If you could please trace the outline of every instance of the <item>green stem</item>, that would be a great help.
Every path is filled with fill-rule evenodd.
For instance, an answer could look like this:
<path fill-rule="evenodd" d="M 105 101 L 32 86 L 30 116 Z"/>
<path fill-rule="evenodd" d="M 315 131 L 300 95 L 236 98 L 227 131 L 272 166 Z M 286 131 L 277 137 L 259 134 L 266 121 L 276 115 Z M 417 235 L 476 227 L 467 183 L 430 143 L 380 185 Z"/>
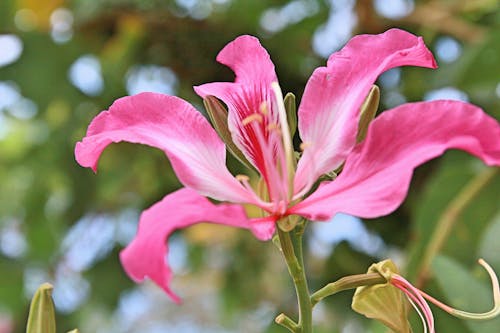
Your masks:
<path fill-rule="evenodd" d="M 494 178 L 498 171 L 498 168 L 489 168 L 484 171 L 472 179 L 450 203 L 440 217 L 437 223 L 422 259 L 420 266 L 416 284 L 416 288 L 422 288 L 429 276 L 431 263 L 435 256 L 439 253 L 446 241 L 459 217 L 467 206 L 490 181 Z"/>
<path fill-rule="evenodd" d="M 296 256 L 290 232 L 284 232 L 278 226 L 278 234 L 283 254 L 290 274 L 293 280 L 297 296 L 299 308 L 299 322 L 294 332 L 299 333 L 312 333 L 312 307 L 304 268 L 302 264 L 302 254 L 301 245 L 298 248 L 299 259 Z M 297 244 L 301 244 L 302 240 L 301 234 L 298 234 Z"/>
<path fill-rule="evenodd" d="M 291 319 L 283 313 L 282 313 L 275 318 L 275 322 L 284 327 L 288 329 L 292 332 L 294 333 L 298 332 L 299 328 L 299 326 Z"/>
<path fill-rule="evenodd" d="M 381 275 L 377 273 L 369 273 L 365 274 L 362 274 L 347 276 L 327 285 L 311 295 L 311 303 L 313 307 L 324 298 L 332 295 L 342 291 L 357 288 L 363 286 L 367 286 L 379 284 L 383 284 L 387 283 L 387 279 Z"/>

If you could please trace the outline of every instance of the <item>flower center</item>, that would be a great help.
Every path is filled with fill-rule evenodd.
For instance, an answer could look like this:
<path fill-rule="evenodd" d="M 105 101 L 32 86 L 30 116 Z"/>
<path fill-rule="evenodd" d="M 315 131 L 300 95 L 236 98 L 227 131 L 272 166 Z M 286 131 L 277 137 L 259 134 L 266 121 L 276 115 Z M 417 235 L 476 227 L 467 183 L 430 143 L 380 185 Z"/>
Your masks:
<path fill-rule="evenodd" d="M 287 120 L 283 97 L 281 90 L 277 82 L 271 83 L 271 92 L 269 100 L 261 102 L 257 112 L 251 114 L 241 120 L 241 124 L 246 127 L 246 131 L 253 131 L 255 140 L 251 143 L 260 149 L 262 160 L 260 164 L 264 167 L 260 171 L 261 175 L 265 182 L 271 207 L 267 211 L 274 215 L 283 215 L 286 211 L 293 195 L 293 179 L 295 171 L 295 166 L 292 142 Z M 248 180 L 237 178 L 248 188 Z"/>

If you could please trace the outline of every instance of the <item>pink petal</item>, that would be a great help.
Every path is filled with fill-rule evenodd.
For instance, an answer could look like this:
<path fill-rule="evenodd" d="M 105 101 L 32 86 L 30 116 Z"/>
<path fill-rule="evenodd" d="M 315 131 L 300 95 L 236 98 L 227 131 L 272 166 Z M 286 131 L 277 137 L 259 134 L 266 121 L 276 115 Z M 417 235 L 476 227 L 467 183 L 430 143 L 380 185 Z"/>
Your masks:
<path fill-rule="evenodd" d="M 253 126 L 242 124 L 242 120 L 255 113 L 259 113 L 262 103 L 266 102 L 269 108 L 271 104 L 270 84 L 277 81 L 274 66 L 267 51 L 263 48 L 258 39 L 252 36 L 245 35 L 237 38 L 223 48 L 217 57 L 217 61 L 230 67 L 236 74 L 235 82 L 220 82 L 210 83 L 194 87 L 197 94 L 203 98 L 210 95 L 220 98 L 228 107 L 228 125 L 234 142 L 252 164 L 266 177 L 265 152 L 259 143 L 257 131 Z M 260 126 L 265 127 L 268 123 L 262 122 Z M 270 108 L 269 112 L 275 111 Z M 271 114 L 269 118 L 274 118 Z"/>
<path fill-rule="evenodd" d="M 143 212 L 140 219 L 137 235 L 134 239 L 119 255 L 123 266 L 128 275 L 136 282 L 141 282 L 147 277 L 151 279 L 159 286 L 176 302 L 180 302 L 179 297 L 171 290 L 169 285 L 172 277 L 172 272 L 165 259 L 168 249 L 166 241 L 174 230 L 187 227 L 196 223 L 209 222 L 243 228 L 251 229 L 258 238 L 264 240 L 269 239 L 272 235 L 269 228 L 262 228 L 262 224 L 253 230 L 253 224 L 247 217 L 242 206 L 226 204 L 215 205 L 191 189 L 184 188 L 168 195 L 162 200 Z"/>
<path fill-rule="evenodd" d="M 262 46 L 257 38 L 249 35 L 238 36 L 234 41 L 227 44 L 219 53 L 217 57 L 217 61 L 231 68 L 236 74 L 235 82 L 247 85 L 255 84 L 260 82 L 264 82 L 268 84 L 276 80 L 276 75 L 274 70 L 274 66 L 267 51 Z"/>
<path fill-rule="evenodd" d="M 317 191 L 296 206 L 291 208 L 289 212 L 301 215 L 313 220 L 327 220 L 336 213 L 341 212 L 365 218 L 373 218 L 391 213 L 401 204 L 407 193 L 413 170 L 418 166 L 451 148 L 464 150 L 481 159 L 489 166 L 500 165 L 500 127 L 497 121 L 487 115 L 479 108 L 470 104 L 456 101 L 435 101 L 406 104 L 383 113 L 371 123 L 365 140 L 356 146 L 347 159 L 342 172 L 335 180 L 321 184 Z"/>
<path fill-rule="evenodd" d="M 432 55 L 425 45 L 422 39 L 402 30 L 392 29 L 380 35 L 359 35 L 350 40 L 342 50 L 331 55 L 328 60 L 327 67 L 320 67 L 315 70 L 307 83 L 298 113 L 298 124 L 300 135 L 305 147 L 303 155 L 299 162 L 295 180 L 295 193 L 311 186 L 318 177 L 339 167 L 355 145 L 359 118 L 359 110 L 361 105 L 378 76 L 385 71 L 394 67 L 408 65 L 436 68 L 436 64 Z"/>
<path fill-rule="evenodd" d="M 188 103 L 178 97 L 152 93 L 143 93 L 133 96 L 120 98 L 114 102 L 110 109 L 99 114 L 90 124 L 85 138 L 75 146 L 75 155 L 78 163 L 85 167 L 90 167 L 96 172 L 98 160 L 103 150 L 111 143 L 124 141 L 149 145 L 163 150 L 169 158 L 174 169 L 181 182 L 186 186 L 194 189 L 204 195 L 210 196 L 218 200 L 225 200 L 235 202 L 252 202 L 253 200 L 248 192 L 230 173 L 225 165 L 225 146 L 206 119 Z"/>

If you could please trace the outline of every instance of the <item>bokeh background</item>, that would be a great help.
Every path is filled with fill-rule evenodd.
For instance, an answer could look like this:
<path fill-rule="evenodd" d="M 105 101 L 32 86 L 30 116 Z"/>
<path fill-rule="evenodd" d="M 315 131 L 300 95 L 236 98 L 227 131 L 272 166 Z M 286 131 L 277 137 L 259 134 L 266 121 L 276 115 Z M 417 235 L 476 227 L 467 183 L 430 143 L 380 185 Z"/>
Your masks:
<path fill-rule="evenodd" d="M 400 27 L 424 37 L 441 67 L 437 70 L 406 68 L 390 70 L 377 80 L 382 92 L 380 111 L 408 101 L 448 98 L 477 103 L 498 120 L 500 107 L 500 14 L 497 0 L 291 0 L 0 0 L 0 333 L 23 332 L 30 298 L 38 285 L 46 280 L 53 283 L 60 333 L 76 327 L 85 332 L 286 332 L 272 321 L 282 311 L 293 314 L 296 310 L 295 296 L 283 262 L 274 244 L 258 242 L 247 232 L 203 224 L 175 234 L 170 241 L 170 259 L 175 272 L 174 288 L 185 301 L 178 307 L 150 282 L 135 286 L 126 276 L 118 263 L 118 252 L 132 239 L 140 212 L 180 185 L 163 153 L 146 147 L 118 143 L 103 154 L 98 175 L 77 165 L 72 154 L 75 142 L 81 139 L 90 120 L 119 97 L 147 90 L 174 94 L 190 101 L 202 111 L 201 102 L 191 87 L 205 82 L 232 80 L 232 72 L 215 62 L 216 53 L 234 37 L 246 33 L 258 36 L 274 60 L 283 90 L 294 92 L 299 99 L 309 74 L 356 33 L 379 33 L 391 27 Z M 393 215 L 365 222 L 349 216 L 339 216 L 331 222 L 310 224 L 306 237 L 306 254 L 311 288 L 315 290 L 344 275 L 363 273 L 371 263 L 391 256 L 410 279 L 450 304 L 470 311 L 486 311 L 492 304 L 488 278 L 475 260 L 484 256 L 500 273 L 500 175 L 464 153 L 453 151 L 416 170 L 408 199 Z M 345 292 L 320 304 L 315 311 L 316 332 L 386 332 L 385 328 L 349 310 L 352 292 Z M 498 333 L 500 322 L 474 323 L 456 320 L 436 310 L 438 332 Z M 437 255 L 432 255 L 428 279 L 420 279 L 425 249 L 433 235 L 445 235 Z M 453 223 L 447 234 L 442 226 L 443 216 Z M 234 171 L 239 171 L 231 157 L 229 162 Z"/>

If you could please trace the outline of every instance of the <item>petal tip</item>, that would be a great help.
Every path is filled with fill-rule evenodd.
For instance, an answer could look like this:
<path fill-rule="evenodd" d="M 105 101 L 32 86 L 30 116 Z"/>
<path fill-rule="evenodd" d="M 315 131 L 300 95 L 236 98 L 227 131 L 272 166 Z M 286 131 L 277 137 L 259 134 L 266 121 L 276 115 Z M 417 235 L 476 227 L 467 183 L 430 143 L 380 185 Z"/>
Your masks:
<path fill-rule="evenodd" d="M 93 160 L 91 157 L 90 159 L 87 153 L 86 155 L 85 143 L 82 141 L 76 142 L 74 154 L 76 162 L 81 166 L 87 168 L 91 168 L 95 174 L 96 172 L 97 174 L 97 160 Z"/>
<path fill-rule="evenodd" d="M 205 98 L 210 94 L 204 89 L 203 84 L 202 85 L 194 86 L 193 85 L 193 89 L 198 96 L 204 99 Z"/>
<path fill-rule="evenodd" d="M 435 69 L 436 69 L 439 67 L 435 58 L 431 51 L 430 51 L 426 45 L 424 40 L 423 37 L 419 36 L 418 39 L 418 46 L 425 50 L 426 56 L 427 60 L 426 58 L 428 68 Z"/>
<path fill-rule="evenodd" d="M 176 294 L 169 289 L 167 288 L 166 290 L 164 287 L 164 290 L 171 299 L 172 301 L 178 305 L 182 305 L 183 302 L 181 298 Z"/>

